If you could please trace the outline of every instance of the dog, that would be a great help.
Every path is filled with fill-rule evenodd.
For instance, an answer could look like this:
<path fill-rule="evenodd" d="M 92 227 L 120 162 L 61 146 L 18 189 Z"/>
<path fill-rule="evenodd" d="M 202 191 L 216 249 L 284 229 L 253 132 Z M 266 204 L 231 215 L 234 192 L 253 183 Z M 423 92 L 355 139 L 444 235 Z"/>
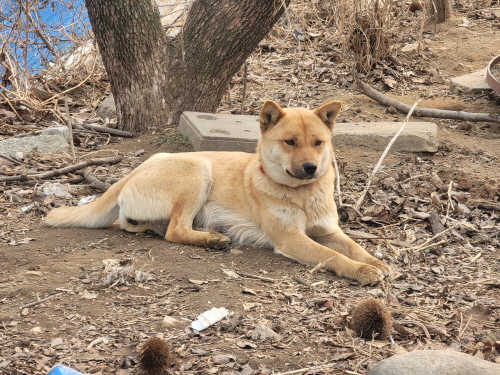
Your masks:
<path fill-rule="evenodd" d="M 275 252 L 303 263 L 315 266 L 319 264 L 341 276 L 366 284 L 375 285 L 392 272 L 388 265 L 372 256 L 344 233 L 339 226 L 334 194 L 333 148 L 331 139 L 334 121 L 343 106 L 340 101 L 332 101 L 313 110 L 302 108 L 282 108 L 273 101 L 265 101 L 260 112 L 260 125 L 261 135 L 255 154 L 239 152 L 221 152 L 159 153 L 152 156 L 128 175 L 113 185 L 94 202 L 79 207 L 61 207 L 51 210 L 45 219 L 47 226 L 59 227 L 106 228 L 118 219 L 122 229 L 131 232 L 143 232 L 151 230 L 161 234 L 169 242 L 220 249 L 230 245 L 248 245 L 273 248 Z"/>

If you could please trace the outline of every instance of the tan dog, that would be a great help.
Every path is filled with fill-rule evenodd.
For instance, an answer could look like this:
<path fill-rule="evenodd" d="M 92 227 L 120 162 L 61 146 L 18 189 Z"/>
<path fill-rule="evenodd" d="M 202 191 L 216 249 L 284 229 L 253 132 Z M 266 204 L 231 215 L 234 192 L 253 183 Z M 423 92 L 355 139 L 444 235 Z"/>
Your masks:
<path fill-rule="evenodd" d="M 129 175 L 113 185 L 97 200 L 85 206 L 56 208 L 49 213 L 45 220 L 46 225 L 61 227 L 103 228 L 109 226 L 118 218 L 123 229 L 132 232 L 151 230 L 164 234 L 166 241 L 220 249 L 231 243 L 235 245 L 250 245 L 275 248 L 275 252 L 310 265 L 326 262 L 325 267 L 344 277 L 356 280 L 363 284 L 376 284 L 390 273 L 390 267 L 372 256 L 342 232 L 338 225 L 337 209 L 334 200 L 334 176 L 331 138 L 334 121 L 341 108 L 341 102 L 331 102 L 313 110 L 298 108 L 283 109 L 273 101 L 266 101 L 260 112 L 261 137 L 255 154 L 235 152 L 158 153 L 143 163 Z M 209 228 L 196 230 L 192 228 Z"/>

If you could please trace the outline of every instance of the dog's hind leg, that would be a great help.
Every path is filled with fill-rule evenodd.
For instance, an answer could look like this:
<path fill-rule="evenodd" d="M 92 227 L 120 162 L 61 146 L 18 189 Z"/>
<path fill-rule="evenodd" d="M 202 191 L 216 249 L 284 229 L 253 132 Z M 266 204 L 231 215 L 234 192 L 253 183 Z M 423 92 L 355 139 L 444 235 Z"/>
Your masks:
<path fill-rule="evenodd" d="M 169 192 L 169 200 L 171 204 L 171 209 L 165 239 L 170 242 L 181 243 L 190 245 L 203 246 L 215 249 L 221 249 L 227 246 L 231 242 L 229 238 L 219 233 L 212 232 L 193 230 L 193 222 L 196 216 L 208 199 L 212 187 L 213 179 L 211 172 L 211 167 L 206 161 L 198 160 L 193 160 L 181 177 L 182 187 Z"/>
<path fill-rule="evenodd" d="M 184 199 L 174 200 L 169 223 L 165 237 L 166 241 L 192 245 L 209 247 L 215 249 L 221 249 L 227 246 L 230 240 L 229 238 L 219 233 L 193 230 L 192 226 L 195 217 L 209 196 L 205 185 L 199 190 L 205 190 L 205 192 L 199 191 L 193 191 L 198 188 L 192 186 L 189 188 L 192 199 L 186 200 Z"/>

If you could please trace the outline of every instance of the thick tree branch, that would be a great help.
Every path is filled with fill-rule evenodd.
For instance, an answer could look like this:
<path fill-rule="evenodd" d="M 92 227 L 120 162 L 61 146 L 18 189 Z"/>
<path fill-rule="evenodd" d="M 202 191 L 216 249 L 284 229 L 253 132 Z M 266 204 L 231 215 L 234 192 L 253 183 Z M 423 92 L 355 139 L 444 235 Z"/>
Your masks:
<path fill-rule="evenodd" d="M 414 111 L 414 116 L 458 120 L 476 122 L 500 122 L 500 114 L 476 113 L 425 108 L 419 108 Z M 395 108 L 399 111 L 406 114 L 410 111 L 411 106 L 398 101 L 383 94 L 377 91 L 365 83 L 358 83 L 358 90 L 372 99 L 383 105 L 388 107 L 391 106 Z"/>

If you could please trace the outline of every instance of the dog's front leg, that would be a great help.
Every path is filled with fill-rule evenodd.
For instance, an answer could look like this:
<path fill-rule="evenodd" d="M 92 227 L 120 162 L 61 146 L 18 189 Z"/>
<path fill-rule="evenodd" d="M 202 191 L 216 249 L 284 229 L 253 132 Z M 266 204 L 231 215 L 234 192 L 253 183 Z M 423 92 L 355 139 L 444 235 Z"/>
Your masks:
<path fill-rule="evenodd" d="M 372 265 L 378 268 L 382 272 L 384 276 L 388 276 L 391 272 L 391 268 L 386 264 L 371 255 L 358 244 L 347 236 L 338 226 L 332 233 L 321 236 L 314 237 L 314 240 L 327 247 L 335 250 L 356 261 Z"/>
<path fill-rule="evenodd" d="M 358 281 L 363 285 L 367 284 L 374 285 L 383 280 L 383 272 L 378 268 L 372 265 L 354 260 L 313 240 L 306 235 L 299 225 L 294 225 L 289 222 L 284 223 L 276 218 L 272 220 L 266 220 L 266 233 L 272 241 L 275 247 L 275 252 L 296 260 L 299 262 L 315 266 L 320 263 L 325 263 L 324 267 L 333 271 L 339 276 L 349 278 Z"/>

